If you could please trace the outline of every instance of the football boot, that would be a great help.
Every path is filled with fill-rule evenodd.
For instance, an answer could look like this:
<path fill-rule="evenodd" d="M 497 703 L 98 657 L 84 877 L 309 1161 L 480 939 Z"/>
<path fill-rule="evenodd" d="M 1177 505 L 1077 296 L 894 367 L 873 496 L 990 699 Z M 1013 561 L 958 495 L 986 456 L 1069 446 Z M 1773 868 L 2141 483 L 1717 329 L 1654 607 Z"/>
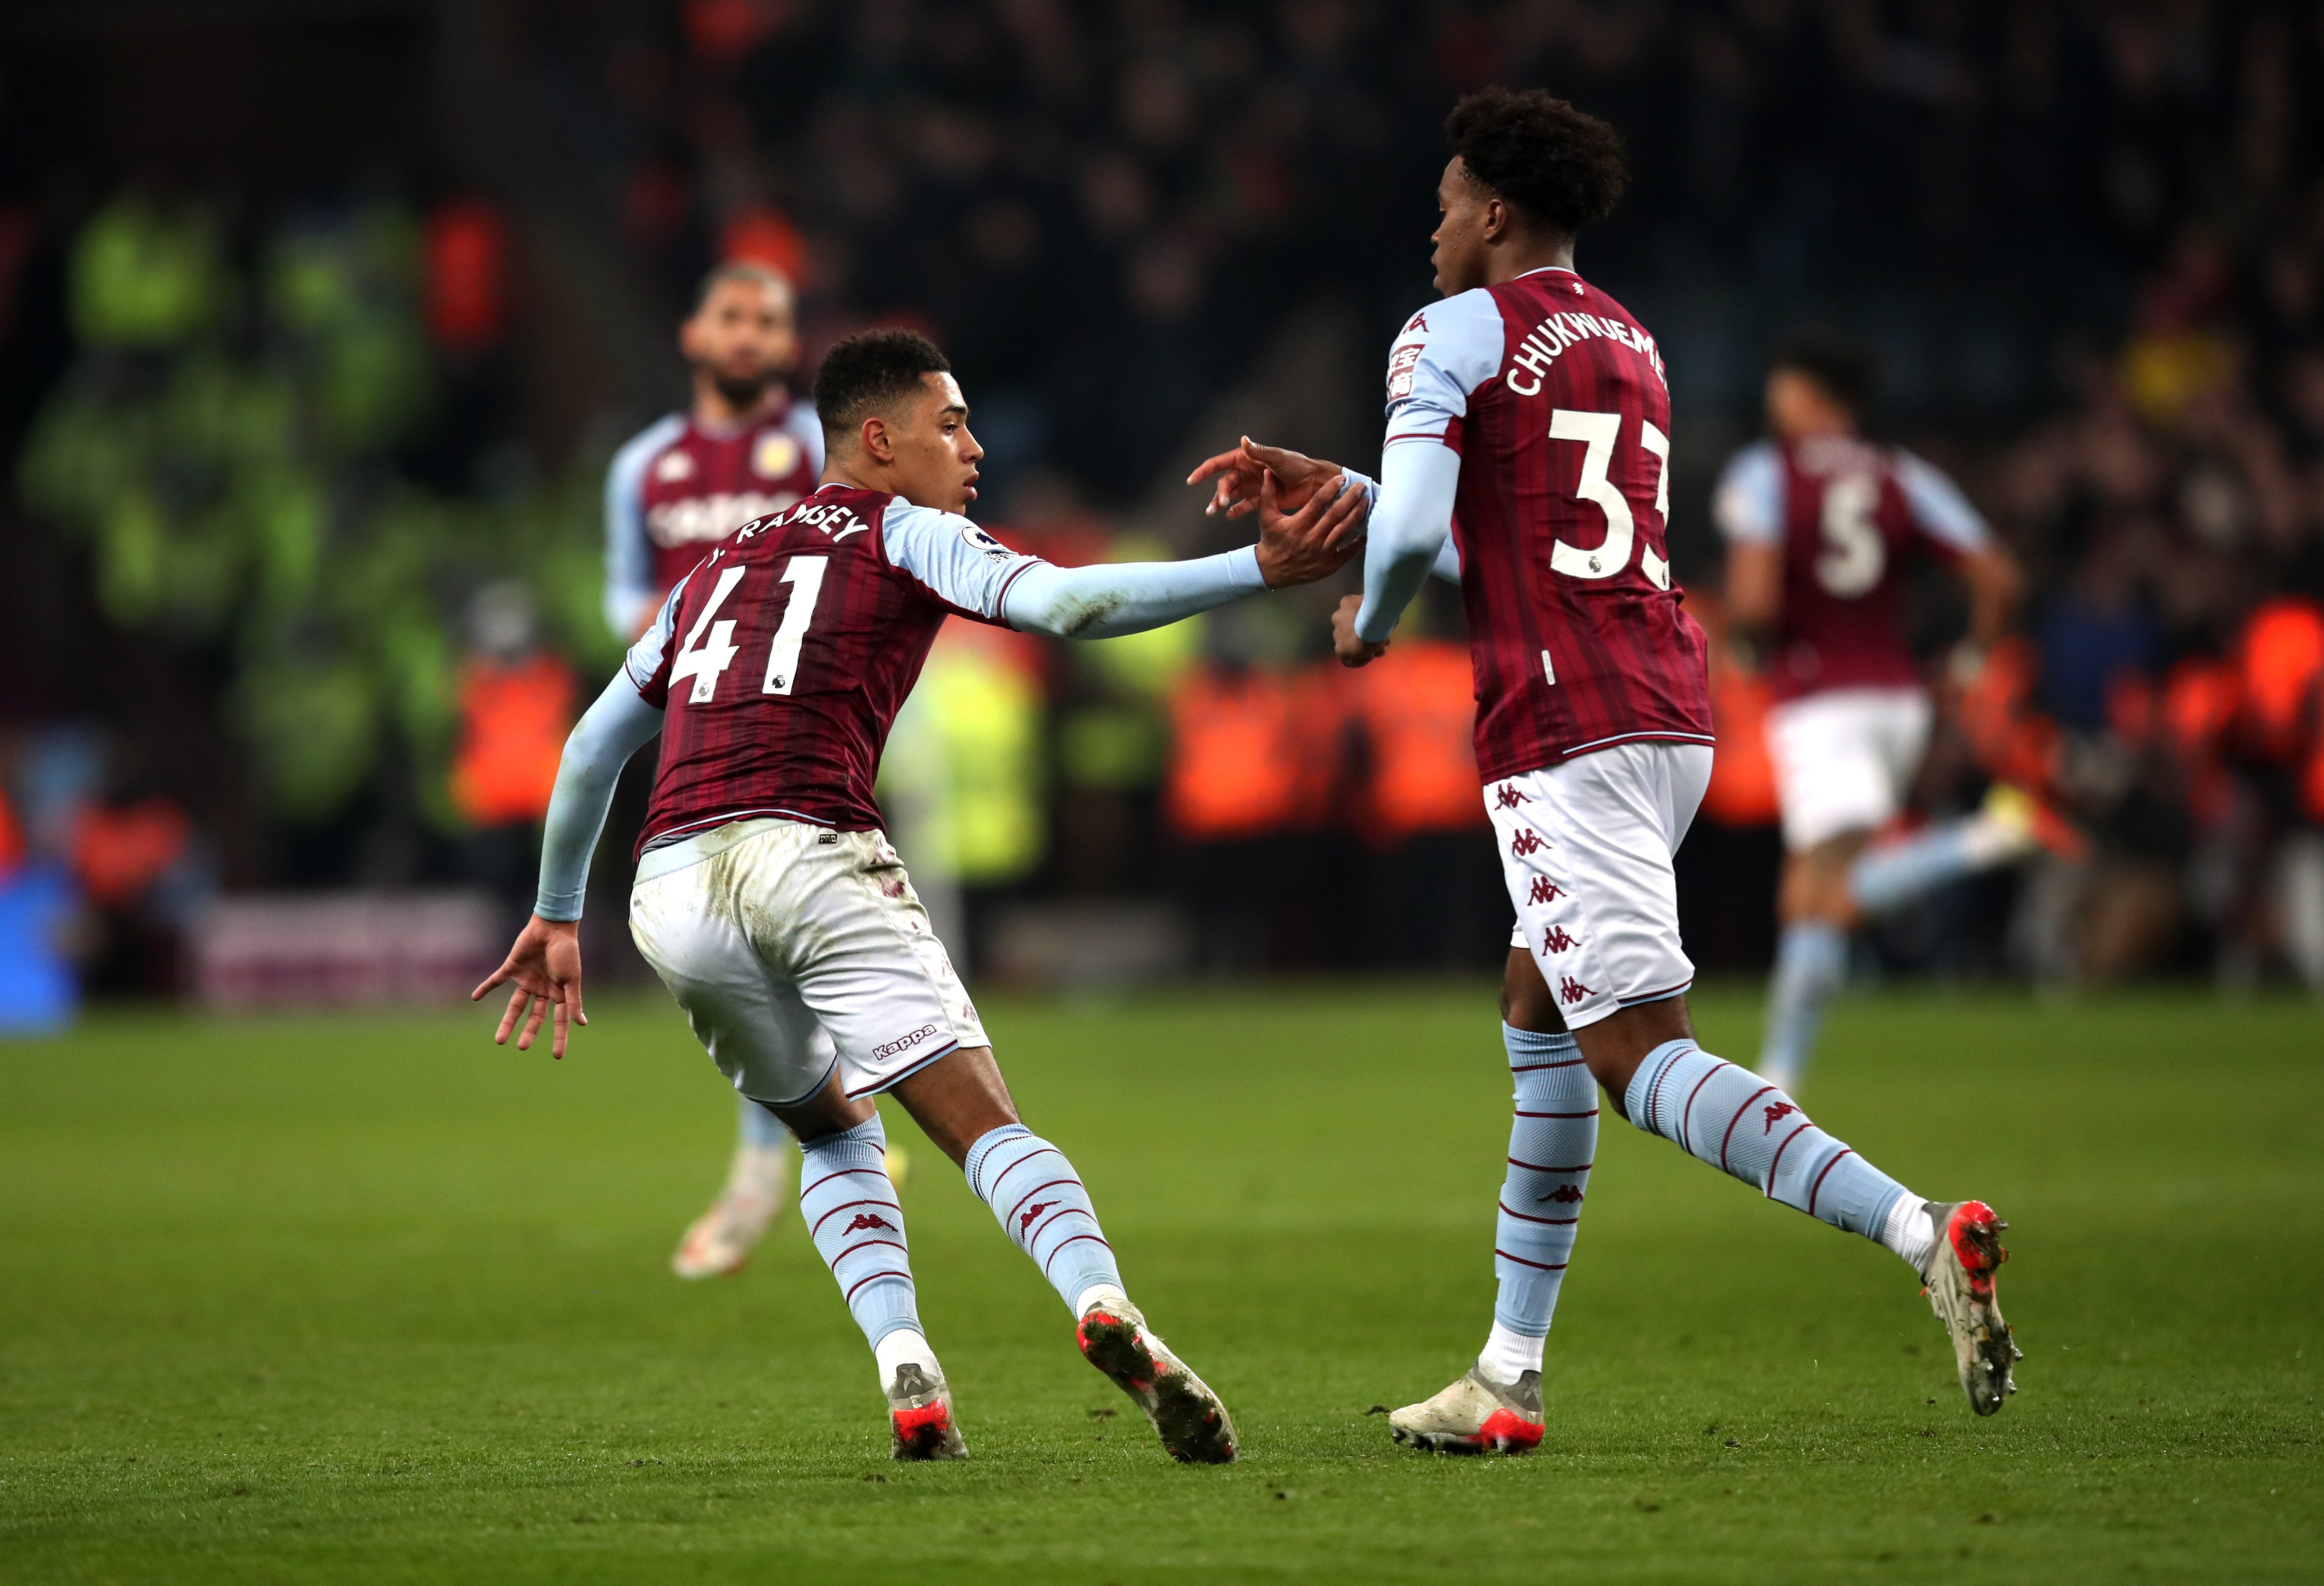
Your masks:
<path fill-rule="evenodd" d="M 789 1170 L 793 1148 L 788 1141 L 777 1146 L 745 1145 L 737 1150 L 727 1183 L 716 1201 L 686 1231 L 671 1260 L 672 1270 L 680 1277 L 692 1279 L 733 1274 L 745 1264 L 752 1249 L 790 1202 Z"/>
<path fill-rule="evenodd" d="M 2009 1254 L 1999 1243 L 1999 1232 L 2007 1227 L 1985 1202 L 1970 1201 L 1927 1204 L 1936 1241 L 1923 1267 L 1923 1291 L 1936 1316 L 1946 1324 L 1955 1349 L 1960 1383 L 1974 1412 L 1980 1416 L 1997 1414 L 2015 1389 L 2012 1364 L 2022 1357 L 1997 1303 L 1996 1274 Z"/>
<path fill-rule="evenodd" d="M 1388 1419 L 1395 1441 L 1424 1452 L 1470 1454 L 1528 1452 L 1538 1445 L 1545 1431 L 1540 1371 L 1526 1370 L 1512 1384 L 1498 1384 L 1486 1376 L 1480 1365 L 1428 1400 L 1393 1411 Z"/>
<path fill-rule="evenodd" d="M 968 1455 L 964 1441 L 958 1429 L 948 1386 L 939 1367 L 907 1362 L 899 1365 L 887 1389 L 893 1441 L 891 1458 L 900 1461 L 962 1459 Z"/>
<path fill-rule="evenodd" d="M 1077 1341 L 1085 1359 L 1117 1385 L 1145 1412 L 1167 1452 L 1179 1462 L 1223 1464 L 1237 1458 L 1237 1433 L 1226 1407 L 1215 1393 L 1148 1329 L 1141 1312 L 1127 1301 L 1106 1300 L 1094 1304 L 1077 1322 Z"/>

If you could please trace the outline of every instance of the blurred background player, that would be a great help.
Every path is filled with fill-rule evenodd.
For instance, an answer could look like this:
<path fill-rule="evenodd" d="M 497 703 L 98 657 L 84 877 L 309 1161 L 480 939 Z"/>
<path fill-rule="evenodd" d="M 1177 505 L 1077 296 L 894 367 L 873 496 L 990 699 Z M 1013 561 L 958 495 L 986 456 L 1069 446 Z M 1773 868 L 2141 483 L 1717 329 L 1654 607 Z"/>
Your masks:
<path fill-rule="evenodd" d="M 1542 1441 L 1545 1346 L 1595 1165 L 1600 1086 L 1620 1117 L 1795 1210 L 1879 1244 L 1912 1265 L 1954 1345 L 1960 1383 L 1977 1414 L 1994 1414 L 2007 1398 L 2015 1351 L 1994 1291 L 2002 1223 L 1983 1201 L 1925 1201 L 1812 1121 L 1784 1090 L 1700 1048 L 1686 1007 L 1695 969 L 1682 942 L 1673 862 L 1708 785 L 1713 756 L 1706 642 L 1671 580 L 1667 549 L 1670 400 L 1659 347 L 1622 306 L 1575 273 L 1574 235 L 1609 212 L 1628 180 L 1620 138 L 1610 126 L 1542 90 L 1486 89 L 1461 99 L 1444 127 L 1454 152 L 1440 180 L 1433 263 L 1440 293 L 1399 330 L 1388 365 L 1386 438 L 1377 492 L 1361 597 L 1346 598 L 1333 618 L 1335 653 L 1351 668 L 1380 660 L 1406 604 L 1457 553 L 1476 689 L 1476 762 L 1517 923 L 1509 943 L 1500 1006 L 1515 1102 L 1493 1248 L 1499 1293 L 1487 1343 L 1469 1370 L 1437 1394 L 1389 1414 L 1395 1440 L 1426 1452 L 1525 1453 Z M 1240 450 L 1208 459 L 1192 478 L 1220 477 L 1213 505 L 1247 495 L 1260 469 L 1299 496 L 1342 469 L 1246 441 Z"/>
<path fill-rule="evenodd" d="M 1950 658 L 1953 681 L 1969 683 L 2001 635 L 2020 586 L 2015 567 L 1959 488 L 1934 467 L 1901 449 L 1868 442 L 1858 432 L 1876 373 L 1869 353 L 1829 331 L 1809 329 L 1789 338 L 1773 359 L 1765 394 L 1769 437 L 1742 450 L 1728 464 L 1715 495 L 1715 518 L 1728 543 L 1727 614 L 1731 641 L 1761 658 L 1775 702 L 1766 719 L 1786 850 L 1779 899 L 1780 939 L 1757 1071 L 1788 1089 L 1803 1077 L 1825 1007 L 1845 979 L 1850 931 L 1864 918 L 1900 907 L 1967 875 L 2028 855 L 2046 818 L 2025 793 L 1997 784 L 1982 812 L 1868 853 L 1872 836 L 1898 815 L 1930 737 L 1932 705 L 1910 646 L 1905 598 L 1911 568 L 1924 546 L 1940 552 L 1968 589 L 1969 632 Z"/>
<path fill-rule="evenodd" d="M 1198 560 L 1064 569 L 1012 551 L 966 518 L 982 455 L 948 361 L 925 337 L 894 329 L 849 336 L 825 360 L 816 388 L 833 447 L 828 477 L 807 503 L 747 524 L 681 581 L 568 742 L 550 812 L 536 910 L 503 966 L 473 994 L 515 982 L 497 1037 L 527 1047 L 553 1006 L 555 1055 L 582 1016 L 578 923 L 590 860 L 622 764 L 668 723 L 629 913 L 634 937 L 736 1090 L 779 1112 L 802 1141 L 802 1216 L 874 1354 L 899 1461 L 964 1456 L 946 1381 L 919 1322 L 903 1212 L 881 1166 L 886 1137 L 874 1099 L 891 1090 L 1073 1310 L 1083 1355 L 1138 1403 L 1175 1459 L 1213 1464 L 1235 1459 L 1235 1432 L 1222 1401 L 1154 1335 L 1129 1297 L 1084 1187 L 1065 1155 L 1020 1122 L 979 1017 L 886 835 L 872 786 L 889 731 L 948 616 L 1077 640 L 1130 634 L 1338 570 L 1355 551 L 1367 501 L 1339 480 L 1313 482 L 1296 515 L 1278 515 L 1268 476 L 1259 544 Z"/>
<path fill-rule="evenodd" d="M 787 384 L 800 358 L 794 289 L 786 276 L 761 264 L 728 263 L 712 271 L 700 284 L 693 314 L 680 327 L 678 344 L 692 373 L 692 407 L 660 418 L 622 447 L 609 467 L 604 493 L 606 539 L 604 608 L 607 623 L 625 643 L 642 632 L 669 592 L 715 544 L 753 518 L 785 510 L 814 489 L 824 462 L 823 439 L 813 404 L 792 394 Z M 793 1145 L 788 1132 L 765 1108 L 741 1098 L 737 1144 L 725 1184 L 709 1209 L 686 1229 L 671 1266 L 681 1277 L 714 1276 L 736 1271 L 785 1206 Z"/>

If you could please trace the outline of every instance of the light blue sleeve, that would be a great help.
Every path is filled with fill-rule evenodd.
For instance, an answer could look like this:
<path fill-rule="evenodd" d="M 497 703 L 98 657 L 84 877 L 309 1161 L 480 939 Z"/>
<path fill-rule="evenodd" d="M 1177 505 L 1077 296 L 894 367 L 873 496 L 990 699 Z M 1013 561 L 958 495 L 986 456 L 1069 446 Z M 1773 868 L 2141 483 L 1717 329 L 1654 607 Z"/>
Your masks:
<path fill-rule="evenodd" d="M 1897 480 L 1916 526 L 1929 538 L 1959 554 L 1969 554 L 1987 549 L 1992 540 L 1987 524 L 1954 482 L 1934 466 L 1900 449 L 1895 456 Z"/>
<path fill-rule="evenodd" d="M 881 520 L 881 545 L 890 564 L 908 575 L 936 598 L 966 615 L 988 621 L 1001 621 L 1001 599 L 1013 580 L 1038 563 L 1038 559 L 1015 552 L 966 517 L 910 504 L 899 497 L 893 500 Z"/>
<path fill-rule="evenodd" d="M 1450 524 L 1457 493 L 1461 456 L 1444 446 L 1402 445 L 1386 448 L 1364 557 L 1364 598 L 1354 625 L 1357 635 L 1370 643 L 1385 643 L 1424 580 L 1440 567 L 1450 543 Z"/>
<path fill-rule="evenodd" d="M 1184 561 L 1105 563 L 1068 570 L 1037 561 L 1011 581 L 1004 593 L 1007 625 L 1019 630 L 1079 639 L 1111 638 L 1153 629 L 1259 592 L 1267 587 L 1253 546 Z"/>
<path fill-rule="evenodd" d="M 615 676 L 567 737 L 544 827 L 541 863 L 534 913 L 543 920 L 567 921 L 581 918 L 590 866 L 623 765 L 660 729 L 664 712 L 643 699 L 626 672 Z"/>
<path fill-rule="evenodd" d="M 645 471 L 656 455 L 684 432 L 684 419 L 673 413 L 636 435 L 615 454 L 606 475 L 604 500 L 606 547 L 603 611 L 610 628 L 624 642 L 633 638 L 659 593 L 653 586 L 651 547 L 645 524 L 642 495 Z"/>
<path fill-rule="evenodd" d="M 1430 575 L 1457 586 L 1462 583 L 1462 567 L 1456 538 L 1451 533 L 1447 532 L 1443 546 L 1430 570 Z M 1377 510 L 1379 490 L 1378 482 L 1354 469 L 1345 469 L 1349 487 L 1363 489 L 1369 497 L 1370 509 Z"/>
<path fill-rule="evenodd" d="M 1497 301 L 1484 289 L 1473 289 L 1426 306 L 1405 324 L 1392 348 L 1387 376 L 1387 427 L 1384 450 L 1413 441 L 1444 441 L 1451 425 L 1466 415 L 1470 394 L 1496 373 L 1506 348 L 1507 332 Z"/>
<path fill-rule="evenodd" d="M 1762 440 L 1735 453 L 1723 470 L 1713 493 L 1714 521 L 1724 537 L 1732 542 L 1781 546 L 1785 536 L 1786 485 L 1781 453 L 1773 441 Z"/>

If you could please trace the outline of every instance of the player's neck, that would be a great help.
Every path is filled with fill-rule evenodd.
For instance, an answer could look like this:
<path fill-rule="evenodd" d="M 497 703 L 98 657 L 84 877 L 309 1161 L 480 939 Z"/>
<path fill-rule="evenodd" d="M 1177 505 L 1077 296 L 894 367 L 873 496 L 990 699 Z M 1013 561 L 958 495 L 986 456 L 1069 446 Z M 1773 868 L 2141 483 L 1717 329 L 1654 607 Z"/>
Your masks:
<path fill-rule="evenodd" d="M 1506 242 L 1489 250 L 1486 262 L 1488 286 L 1498 285 L 1545 267 L 1572 271 L 1575 266 L 1572 237 L 1551 234 L 1545 236 L 1513 236 Z"/>
<path fill-rule="evenodd" d="M 875 477 L 875 470 L 867 465 L 870 460 L 859 456 L 830 459 L 818 482 L 818 487 L 836 485 L 883 495 L 899 494 L 889 481 Z"/>

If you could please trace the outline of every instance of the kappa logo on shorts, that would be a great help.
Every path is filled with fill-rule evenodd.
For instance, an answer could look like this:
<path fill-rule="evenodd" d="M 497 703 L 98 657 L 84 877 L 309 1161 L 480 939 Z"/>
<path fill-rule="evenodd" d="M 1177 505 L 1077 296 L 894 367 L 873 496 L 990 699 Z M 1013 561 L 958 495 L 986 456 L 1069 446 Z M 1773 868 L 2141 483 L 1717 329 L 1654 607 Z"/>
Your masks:
<path fill-rule="evenodd" d="M 1580 945 L 1580 940 L 1572 936 L 1560 925 L 1554 925 L 1545 933 L 1544 951 L 1549 953 L 1562 953 Z"/>
<path fill-rule="evenodd" d="M 1515 808 L 1521 804 L 1531 802 L 1528 795 L 1513 784 L 1504 783 L 1498 785 L 1495 790 L 1497 809 L 1506 810 Z"/>
<path fill-rule="evenodd" d="M 1570 1005 L 1594 994 L 1591 989 L 1570 976 L 1562 977 L 1559 995 L 1562 1000 Z"/>
<path fill-rule="evenodd" d="M 1560 897 L 1567 895 L 1563 889 L 1545 876 L 1536 876 L 1531 880 L 1528 899 L 1528 904 L 1538 904 L 1553 902 Z"/>
<path fill-rule="evenodd" d="M 1797 1111 L 1796 1107 L 1787 1101 L 1768 1105 L 1764 1109 L 1766 1123 L 1762 1135 L 1770 1134 L 1775 1123 L 1784 1117 Z"/>
<path fill-rule="evenodd" d="M 858 1231 L 875 1230 L 897 1231 L 892 1224 L 874 1213 L 859 1213 L 843 1232 L 843 1237 Z"/>
<path fill-rule="evenodd" d="M 874 1047 L 872 1054 L 875 1060 L 890 1057 L 911 1048 L 937 1034 L 936 1026 L 930 1023 L 895 1040 Z"/>
<path fill-rule="evenodd" d="M 1527 857 L 1549 846 L 1537 833 L 1528 828 L 1518 832 L 1512 839 L 1510 846 L 1512 855 L 1516 857 Z"/>
<path fill-rule="evenodd" d="M 1037 1202 L 1023 1213 L 1019 1220 L 1019 1234 L 1021 1238 L 1027 1234 L 1038 1216 L 1057 1203 L 1055 1202 Z"/>

